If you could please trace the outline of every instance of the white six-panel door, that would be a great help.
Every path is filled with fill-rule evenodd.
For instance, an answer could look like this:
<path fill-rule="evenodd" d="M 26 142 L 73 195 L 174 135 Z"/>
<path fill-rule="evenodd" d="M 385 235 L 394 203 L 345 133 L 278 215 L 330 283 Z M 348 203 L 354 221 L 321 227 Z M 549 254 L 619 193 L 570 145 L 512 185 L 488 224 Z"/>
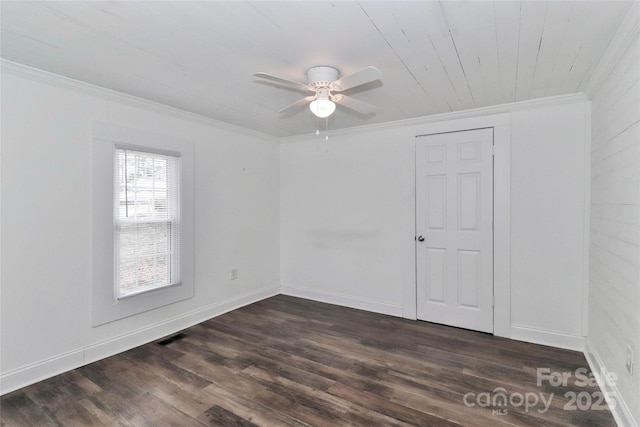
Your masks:
<path fill-rule="evenodd" d="M 493 333 L 493 128 L 416 137 L 416 237 L 417 283 L 417 319 L 486 332 Z"/>

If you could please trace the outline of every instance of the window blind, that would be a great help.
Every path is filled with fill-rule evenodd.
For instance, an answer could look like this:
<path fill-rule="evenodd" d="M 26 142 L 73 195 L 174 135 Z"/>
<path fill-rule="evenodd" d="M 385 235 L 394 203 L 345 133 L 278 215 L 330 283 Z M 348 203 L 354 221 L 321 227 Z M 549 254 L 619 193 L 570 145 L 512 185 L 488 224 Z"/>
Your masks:
<path fill-rule="evenodd" d="M 179 284 L 181 280 L 180 267 L 181 243 L 180 202 L 180 180 L 181 160 L 178 155 L 167 154 L 116 147 L 114 166 L 115 189 L 114 193 L 115 241 L 115 297 L 120 299 Z"/>

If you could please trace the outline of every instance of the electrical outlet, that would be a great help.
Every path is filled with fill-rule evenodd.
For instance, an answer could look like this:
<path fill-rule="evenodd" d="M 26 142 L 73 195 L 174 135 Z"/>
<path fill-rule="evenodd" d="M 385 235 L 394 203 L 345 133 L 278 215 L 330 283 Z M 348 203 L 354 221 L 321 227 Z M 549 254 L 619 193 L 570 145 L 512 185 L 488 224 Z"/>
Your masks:
<path fill-rule="evenodd" d="M 633 355 L 633 351 L 629 345 L 627 345 L 626 348 L 626 368 L 629 374 L 633 376 L 633 360 L 634 362 Z"/>
<path fill-rule="evenodd" d="M 232 280 L 236 280 L 238 277 L 238 269 L 236 268 L 232 268 L 231 271 L 230 279 Z"/>

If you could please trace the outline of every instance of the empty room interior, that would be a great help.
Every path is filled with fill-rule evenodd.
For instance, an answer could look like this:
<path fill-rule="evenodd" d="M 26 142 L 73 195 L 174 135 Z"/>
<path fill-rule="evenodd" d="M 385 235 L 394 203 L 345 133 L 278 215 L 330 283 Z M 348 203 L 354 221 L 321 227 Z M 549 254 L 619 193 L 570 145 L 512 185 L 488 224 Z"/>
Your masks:
<path fill-rule="evenodd" d="M 635 1 L 294 1 L 151 1 L 1 1 L 1 116 L 0 419 L 3 426 L 205 426 L 640 426 L 640 4 Z"/>

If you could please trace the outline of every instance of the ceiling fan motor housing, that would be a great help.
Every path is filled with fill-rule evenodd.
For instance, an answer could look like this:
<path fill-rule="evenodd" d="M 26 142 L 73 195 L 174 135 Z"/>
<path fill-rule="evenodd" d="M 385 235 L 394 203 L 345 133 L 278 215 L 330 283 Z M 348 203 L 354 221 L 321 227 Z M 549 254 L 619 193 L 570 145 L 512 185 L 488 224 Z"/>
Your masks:
<path fill-rule="evenodd" d="M 316 88 L 324 87 L 327 88 L 335 81 L 339 78 L 339 71 L 333 67 L 325 66 L 318 66 L 310 68 L 307 72 L 307 78 L 310 86 Z"/>

